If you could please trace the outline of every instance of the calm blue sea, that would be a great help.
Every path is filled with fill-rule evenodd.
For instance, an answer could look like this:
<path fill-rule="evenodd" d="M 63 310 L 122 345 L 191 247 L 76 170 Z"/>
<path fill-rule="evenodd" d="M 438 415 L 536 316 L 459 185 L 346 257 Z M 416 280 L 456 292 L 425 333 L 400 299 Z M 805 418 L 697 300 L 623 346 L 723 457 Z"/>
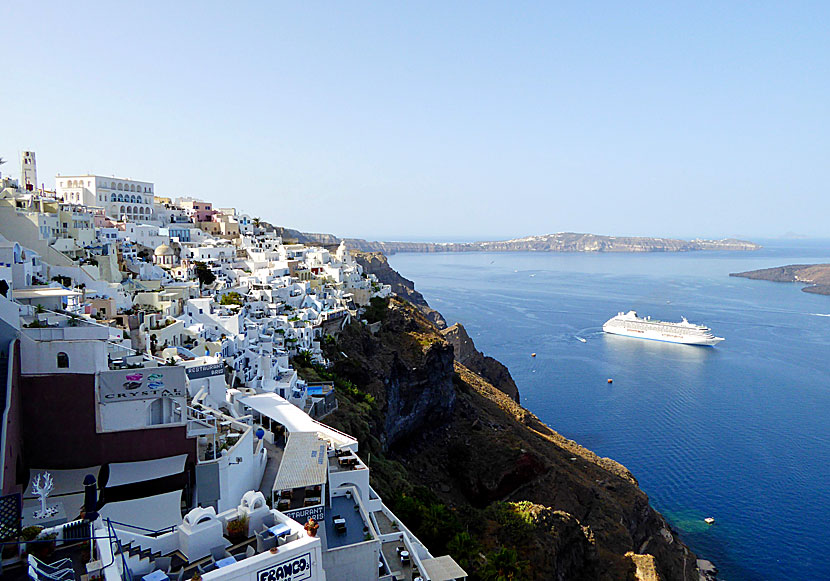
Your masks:
<path fill-rule="evenodd" d="M 507 364 L 519 386 L 523 404 L 559 432 L 602 455 L 618 460 L 632 471 L 653 502 L 696 553 L 715 562 L 725 580 L 830 579 L 830 541 L 825 531 L 830 520 L 830 297 L 800 292 L 800 285 L 730 278 L 728 273 L 794 263 L 830 262 L 830 242 L 774 242 L 753 253 L 619 254 L 486 253 L 393 255 L 389 260 L 451 322 L 462 321 L 480 349 Z M 726 340 L 715 348 L 693 347 L 603 335 L 600 325 L 618 312 L 632 309 L 652 317 L 705 323 Z M 702 521 L 710 515 L 717 520 L 711 527 Z"/>

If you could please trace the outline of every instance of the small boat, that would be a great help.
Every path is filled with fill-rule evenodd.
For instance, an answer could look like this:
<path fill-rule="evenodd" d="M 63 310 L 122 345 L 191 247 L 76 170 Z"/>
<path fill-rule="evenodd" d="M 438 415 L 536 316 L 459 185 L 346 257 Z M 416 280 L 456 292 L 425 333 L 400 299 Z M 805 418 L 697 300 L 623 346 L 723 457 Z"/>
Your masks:
<path fill-rule="evenodd" d="M 608 384 L 612 384 L 613 383 L 613 379 L 612 378 L 608 378 L 607 381 Z"/>
<path fill-rule="evenodd" d="M 583 343 L 587 343 L 587 340 L 581 337 L 576 337 L 577 340 Z"/>
<path fill-rule="evenodd" d="M 531 353 L 531 357 L 536 357 L 537 355 L 535 352 L 533 353 Z"/>
<path fill-rule="evenodd" d="M 710 525 L 714 524 L 715 520 L 713 517 L 708 517 L 704 519 L 704 522 Z"/>

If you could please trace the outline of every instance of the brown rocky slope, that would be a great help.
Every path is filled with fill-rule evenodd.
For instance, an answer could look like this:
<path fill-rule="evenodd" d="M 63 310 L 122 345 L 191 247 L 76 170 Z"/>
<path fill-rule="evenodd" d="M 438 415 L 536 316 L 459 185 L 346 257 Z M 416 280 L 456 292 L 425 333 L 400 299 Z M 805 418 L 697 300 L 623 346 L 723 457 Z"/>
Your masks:
<path fill-rule="evenodd" d="M 372 468 L 373 485 L 402 520 L 438 555 L 448 550 L 475 579 L 505 578 L 524 579 L 627 579 L 698 580 L 695 557 L 651 506 L 632 475 L 621 464 L 596 455 L 550 429 L 501 390 L 457 360 L 452 345 L 437 326 L 409 302 L 394 297 L 387 302 L 375 299 L 365 318 L 381 324 L 375 334 L 368 327 L 354 322 L 325 347 L 341 392 L 340 408 L 327 417 L 325 422 L 359 437 L 361 454 Z M 316 373 L 299 365 L 301 374 Z"/>
<path fill-rule="evenodd" d="M 801 291 L 817 294 L 830 295 L 830 264 L 797 264 L 738 273 L 731 273 L 729 276 L 778 282 L 797 282 L 805 284 Z"/>

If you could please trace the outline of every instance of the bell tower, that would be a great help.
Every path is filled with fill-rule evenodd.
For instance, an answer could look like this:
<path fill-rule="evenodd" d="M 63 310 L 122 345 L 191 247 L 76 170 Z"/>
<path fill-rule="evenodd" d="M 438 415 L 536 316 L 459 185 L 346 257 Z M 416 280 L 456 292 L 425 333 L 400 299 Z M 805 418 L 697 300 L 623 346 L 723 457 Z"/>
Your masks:
<path fill-rule="evenodd" d="M 31 151 L 24 151 L 21 155 L 20 187 L 27 191 L 37 191 L 37 178 L 35 153 Z"/>

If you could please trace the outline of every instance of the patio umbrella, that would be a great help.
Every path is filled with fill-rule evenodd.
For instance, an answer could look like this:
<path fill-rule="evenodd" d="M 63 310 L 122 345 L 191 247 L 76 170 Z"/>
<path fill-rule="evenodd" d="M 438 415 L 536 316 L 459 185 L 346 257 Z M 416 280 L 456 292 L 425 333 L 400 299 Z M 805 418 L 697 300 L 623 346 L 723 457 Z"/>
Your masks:
<path fill-rule="evenodd" d="M 85 519 L 91 522 L 95 521 L 99 515 L 97 511 L 98 505 L 97 484 L 95 476 L 91 474 L 85 476 L 83 483 L 85 496 L 84 499 Z"/>

